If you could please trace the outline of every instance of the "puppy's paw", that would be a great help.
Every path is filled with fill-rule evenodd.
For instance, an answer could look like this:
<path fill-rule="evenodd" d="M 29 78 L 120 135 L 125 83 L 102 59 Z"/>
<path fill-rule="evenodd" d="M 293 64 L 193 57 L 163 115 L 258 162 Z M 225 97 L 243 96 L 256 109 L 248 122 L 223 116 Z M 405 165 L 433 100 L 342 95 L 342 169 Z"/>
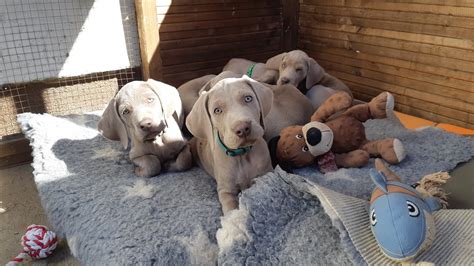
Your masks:
<path fill-rule="evenodd" d="M 142 177 L 150 177 L 158 175 L 161 171 L 161 164 L 159 160 L 156 156 L 150 155 L 146 155 L 133 159 L 133 163 L 136 165 L 135 172 L 136 175 Z"/>
<path fill-rule="evenodd" d="M 155 169 L 153 170 L 142 167 L 136 167 L 134 172 L 135 172 L 136 175 L 140 177 L 152 177 L 158 175 L 160 172 L 160 170 Z"/>
<path fill-rule="evenodd" d="M 145 168 L 141 167 L 135 167 L 135 170 L 134 171 L 137 176 L 142 177 L 151 177 L 150 173 L 148 171 L 147 172 Z"/>

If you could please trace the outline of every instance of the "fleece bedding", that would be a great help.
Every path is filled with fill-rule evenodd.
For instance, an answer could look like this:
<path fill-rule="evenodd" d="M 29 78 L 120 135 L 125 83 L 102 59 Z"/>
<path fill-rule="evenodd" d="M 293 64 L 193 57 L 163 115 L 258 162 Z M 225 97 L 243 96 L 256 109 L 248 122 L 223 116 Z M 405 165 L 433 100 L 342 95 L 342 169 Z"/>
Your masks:
<path fill-rule="evenodd" d="M 66 239 L 73 255 L 86 265 L 145 264 L 207 265 L 220 264 L 293 264 L 344 265 L 388 262 L 376 248 L 368 226 L 367 200 L 373 187 L 368 174 L 373 161 L 366 167 L 358 169 L 343 169 L 323 175 L 314 167 L 305 168 L 289 174 L 279 169 L 258 178 L 256 184 L 240 194 L 240 208 L 223 217 L 217 197 L 215 180 L 197 167 L 182 173 L 167 173 L 151 178 L 138 178 L 133 173 L 133 166 L 127 158 L 127 151 L 122 150 L 119 143 L 105 139 L 95 129 L 101 114 L 95 113 L 57 117 L 46 114 L 25 113 L 18 115 L 18 121 L 33 150 L 34 176 L 42 203 L 54 230 Z M 462 137 L 431 127 L 416 131 L 406 130 L 394 117 L 390 119 L 365 122 L 368 139 L 398 137 L 405 145 L 408 155 L 405 161 L 392 168 L 408 183 L 416 182 L 424 175 L 439 171 L 449 171 L 459 163 L 469 160 L 474 156 L 474 142 L 472 138 Z M 424 253 L 417 260 L 446 263 L 472 263 L 472 259 L 465 255 L 472 253 L 472 210 L 443 210 L 434 218 L 441 229 L 432 249 L 435 254 Z"/>

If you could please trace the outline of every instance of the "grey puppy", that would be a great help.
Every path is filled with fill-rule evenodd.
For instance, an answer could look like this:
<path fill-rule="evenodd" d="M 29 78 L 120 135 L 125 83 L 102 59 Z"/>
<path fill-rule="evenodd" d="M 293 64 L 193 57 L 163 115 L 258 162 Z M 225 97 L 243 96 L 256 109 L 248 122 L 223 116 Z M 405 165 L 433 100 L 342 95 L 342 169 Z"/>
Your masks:
<path fill-rule="evenodd" d="M 238 196 L 239 192 L 249 187 L 252 183 L 254 178 L 272 170 L 270 155 L 264 137 L 264 118 L 269 112 L 272 105 L 273 95 L 271 89 L 245 76 L 242 78 L 227 78 L 220 81 L 209 90 L 202 93 L 192 109 L 186 120 L 186 126 L 194 137 L 191 141 L 191 147 L 195 161 L 210 175 L 216 179 L 218 196 L 224 214 L 238 207 Z"/>
<path fill-rule="evenodd" d="M 326 72 L 314 59 L 310 57 L 304 52 L 300 50 L 293 50 L 293 51 L 282 53 L 267 60 L 266 65 L 269 69 L 279 69 L 279 78 L 277 82 L 278 85 L 285 84 L 291 84 L 301 89 L 301 90 L 310 100 L 315 108 L 318 108 L 325 100 L 338 91 L 345 91 L 352 96 L 350 89 L 340 80 Z"/>
<path fill-rule="evenodd" d="M 212 79 L 217 75 L 210 74 L 208 75 L 193 79 L 188 81 L 177 88 L 180 97 L 182 101 L 183 109 L 185 117 L 188 115 L 192 108 L 192 107 L 197 100 L 198 99 L 200 90 Z"/>
<path fill-rule="evenodd" d="M 272 138 L 279 135 L 282 128 L 293 125 L 301 125 L 309 122 L 310 118 L 314 111 L 312 104 L 309 99 L 294 86 L 290 84 L 276 85 L 271 85 L 261 84 L 270 88 L 273 93 L 273 97 L 272 106 L 269 113 L 264 119 L 265 125 L 264 139 L 268 141 Z M 239 78 L 243 75 L 229 71 L 225 71 L 216 76 L 212 75 L 204 76 L 187 82 L 178 88 L 183 101 L 184 110 L 191 110 L 200 94 L 211 89 L 216 84 L 220 81 L 226 78 Z M 203 85 L 201 85 L 205 79 L 208 82 Z"/>
<path fill-rule="evenodd" d="M 129 155 L 132 162 L 136 165 L 135 172 L 137 176 L 148 177 L 158 175 L 163 169 L 169 171 L 181 171 L 189 169 L 192 165 L 192 157 L 189 146 L 181 132 L 184 120 L 181 101 L 177 90 L 173 87 L 164 83 L 150 79 L 146 81 L 133 81 L 124 86 L 109 103 L 100 120 L 98 126 L 99 131 L 108 139 L 121 141 L 123 147 L 127 148 L 130 140 L 131 147 Z"/>
<path fill-rule="evenodd" d="M 267 67 L 265 63 L 259 63 L 245 59 L 239 58 L 233 58 L 224 66 L 223 71 L 231 71 L 242 76 L 242 75 L 246 75 L 255 80 L 261 82 L 269 84 L 276 84 L 278 77 L 278 69 L 271 69 Z"/>

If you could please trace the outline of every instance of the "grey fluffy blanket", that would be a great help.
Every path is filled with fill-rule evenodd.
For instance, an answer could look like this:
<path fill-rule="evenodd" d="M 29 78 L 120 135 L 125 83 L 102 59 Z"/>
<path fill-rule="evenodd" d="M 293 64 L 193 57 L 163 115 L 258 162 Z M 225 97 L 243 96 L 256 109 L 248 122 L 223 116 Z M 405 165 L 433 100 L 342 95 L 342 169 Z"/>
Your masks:
<path fill-rule="evenodd" d="M 331 201 L 322 194 L 314 193 L 317 183 L 347 195 L 366 200 L 372 188 L 368 175 L 368 167 L 360 169 L 344 169 L 325 175 L 320 174 L 313 167 L 297 171 L 300 176 L 287 174 L 279 169 L 260 178 L 255 185 L 241 194 L 239 209 L 222 218 L 213 179 L 197 168 L 183 173 L 170 173 L 147 179 L 136 178 L 133 173 L 133 167 L 127 159 L 127 152 L 121 150 L 119 144 L 105 139 L 95 130 L 99 115 L 91 114 L 63 117 L 25 113 L 18 116 L 18 120 L 24 133 L 31 141 L 34 158 L 34 173 L 42 203 L 54 230 L 67 240 L 73 254 L 85 265 L 150 264 L 238 264 L 309 264 L 326 265 L 365 264 L 368 260 L 351 236 L 351 225 L 334 209 L 329 208 Z M 469 160 L 474 154 L 474 144 L 472 139 L 456 136 L 431 127 L 417 132 L 407 131 L 394 120 L 366 122 L 369 140 L 392 135 L 402 140 L 408 150 L 408 159 L 394 169 L 409 182 L 414 182 L 424 175 L 433 172 L 453 169 L 457 163 Z M 338 194 L 328 193 L 336 198 Z"/>

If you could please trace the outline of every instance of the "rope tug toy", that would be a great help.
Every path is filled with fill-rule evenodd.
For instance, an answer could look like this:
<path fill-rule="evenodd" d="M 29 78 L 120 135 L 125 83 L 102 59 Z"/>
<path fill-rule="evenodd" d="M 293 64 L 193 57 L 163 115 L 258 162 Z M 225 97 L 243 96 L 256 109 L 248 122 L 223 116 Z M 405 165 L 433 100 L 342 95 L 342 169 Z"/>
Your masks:
<path fill-rule="evenodd" d="M 57 245 L 57 238 L 54 232 L 49 230 L 46 226 L 38 225 L 29 225 L 25 234 L 21 239 L 21 245 L 23 246 L 23 250 L 13 259 L 6 265 L 13 265 L 21 262 L 29 256 L 34 259 L 42 259 L 47 257 L 52 254 Z"/>

